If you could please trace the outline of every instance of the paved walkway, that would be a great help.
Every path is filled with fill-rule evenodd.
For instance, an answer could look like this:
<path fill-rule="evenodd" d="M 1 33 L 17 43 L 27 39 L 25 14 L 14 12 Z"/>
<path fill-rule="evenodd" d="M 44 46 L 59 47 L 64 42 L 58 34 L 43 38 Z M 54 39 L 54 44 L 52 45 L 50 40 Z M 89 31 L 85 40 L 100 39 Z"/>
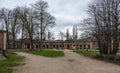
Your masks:
<path fill-rule="evenodd" d="M 50 58 L 34 55 L 26 53 L 20 52 L 18 52 L 18 54 L 26 57 L 27 58 L 25 62 L 26 62 L 26 65 L 22 66 L 19 67 L 15 69 L 14 73 L 120 73 L 120 66 L 109 63 L 104 62 L 96 60 L 86 57 L 82 56 L 68 50 L 64 50 L 65 55 L 64 57 L 54 58 Z"/>

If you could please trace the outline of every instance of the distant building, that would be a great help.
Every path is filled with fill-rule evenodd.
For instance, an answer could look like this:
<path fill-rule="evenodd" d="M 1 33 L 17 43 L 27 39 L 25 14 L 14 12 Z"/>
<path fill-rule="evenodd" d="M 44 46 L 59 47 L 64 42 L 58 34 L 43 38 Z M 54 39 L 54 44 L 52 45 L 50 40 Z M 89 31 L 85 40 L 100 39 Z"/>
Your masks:
<path fill-rule="evenodd" d="M 69 31 L 69 29 L 67 29 L 66 34 L 66 40 L 56 40 L 52 39 L 51 34 L 52 33 L 48 32 L 47 39 L 45 39 L 43 40 L 41 45 L 40 44 L 40 40 L 38 39 L 34 39 L 33 44 L 34 49 L 36 49 L 40 47 L 40 46 L 43 48 L 53 48 L 57 49 L 62 48 L 67 49 L 71 49 L 75 47 L 77 49 L 96 49 L 96 41 L 94 41 L 90 39 L 86 38 L 88 39 L 84 39 L 78 40 L 77 37 L 78 33 L 77 29 L 77 25 L 74 25 L 73 28 L 73 36 L 70 36 Z M 31 44 L 30 39 L 24 39 L 22 43 L 21 44 L 21 40 L 19 39 L 14 43 L 16 43 L 15 47 L 18 48 L 26 48 L 24 49 L 29 48 L 31 48 Z M 12 48 L 12 39 L 9 44 L 9 48 Z"/>
<path fill-rule="evenodd" d="M 66 41 L 58 40 L 50 40 L 42 41 L 42 45 L 41 45 L 44 50 L 45 47 L 45 49 L 49 48 L 47 49 L 51 48 L 52 50 L 52 48 L 57 49 L 61 48 L 68 49 L 72 49 L 74 47 L 77 49 L 96 49 L 96 42 L 89 39 L 90 40 L 77 40 L 75 43 L 74 40 L 64 40 Z M 29 39 L 24 39 L 23 43 L 21 45 L 21 41 L 20 40 L 16 40 L 16 48 L 26 48 L 24 49 L 29 48 L 27 49 L 31 48 L 31 44 Z M 35 49 L 39 48 L 40 44 L 40 41 L 38 40 L 34 40 L 34 44 L 32 45 L 34 45 L 34 49 Z M 10 44 L 12 45 L 12 41 Z M 76 44 L 76 48 L 75 46 Z"/>

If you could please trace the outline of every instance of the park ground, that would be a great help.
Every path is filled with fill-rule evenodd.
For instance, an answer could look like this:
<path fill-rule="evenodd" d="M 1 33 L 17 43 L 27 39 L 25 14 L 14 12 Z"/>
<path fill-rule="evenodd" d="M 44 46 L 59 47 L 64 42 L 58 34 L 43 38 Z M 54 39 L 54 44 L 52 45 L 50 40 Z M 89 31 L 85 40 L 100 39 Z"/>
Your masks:
<path fill-rule="evenodd" d="M 94 59 L 84 56 L 78 54 L 72 51 L 65 49 L 64 51 L 63 49 L 64 55 L 65 56 L 57 57 L 53 58 L 47 57 L 37 55 L 29 54 L 31 53 L 20 52 L 16 52 L 18 55 L 23 56 L 26 58 L 25 61 L 25 65 L 21 66 L 19 66 L 15 68 L 13 73 L 120 73 L 120 66 L 118 65 L 117 65 L 103 61 L 101 61 Z"/>

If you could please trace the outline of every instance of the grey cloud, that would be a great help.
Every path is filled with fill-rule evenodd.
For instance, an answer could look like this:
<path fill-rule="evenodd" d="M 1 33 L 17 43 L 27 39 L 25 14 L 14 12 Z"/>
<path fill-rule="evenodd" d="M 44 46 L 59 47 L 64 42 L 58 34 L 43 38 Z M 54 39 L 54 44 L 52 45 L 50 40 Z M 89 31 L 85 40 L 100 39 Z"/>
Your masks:
<path fill-rule="evenodd" d="M 93 0 L 44 0 L 48 2 L 49 6 L 48 12 L 49 11 L 54 17 L 55 15 L 56 21 L 57 26 L 54 28 L 54 30 L 59 32 L 59 31 L 63 30 L 61 31 L 65 32 L 67 28 L 71 28 L 70 29 L 72 32 L 72 28 L 73 24 L 77 24 L 76 23 L 81 21 L 83 18 L 87 17 L 87 15 L 85 11 L 87 10 L 87 8 L 88 4 Z M 20 6 L 24 5 L 29 6 L 29 4 L 34 3 L 39 0 L 0 0 L 0 7 L 14 8 L 14 7 L 18 5 Z"/>

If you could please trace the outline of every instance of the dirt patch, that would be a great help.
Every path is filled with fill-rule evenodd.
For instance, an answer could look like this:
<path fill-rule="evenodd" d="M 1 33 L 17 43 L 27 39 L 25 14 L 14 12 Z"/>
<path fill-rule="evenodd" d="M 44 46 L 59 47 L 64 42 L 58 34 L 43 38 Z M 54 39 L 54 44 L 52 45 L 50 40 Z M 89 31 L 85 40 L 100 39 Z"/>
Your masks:
<path fill-rule="evenodd" d="M 17 52 L 17 54 L 21 55 L 26 57 L 26 62 L 25 60 L 26 65 L 18 67 L 14 72 L 15 73 L 120 73 L 120 66 L 105 62 L 101 61 L 100 61 L 93 59 L 80 55 L 77 54 L 69 50 L 63 50 L 65 55 L 64 57 L 55 58 L 51 58 L 40 56 L 30 54 L 22 52 Z"/>

